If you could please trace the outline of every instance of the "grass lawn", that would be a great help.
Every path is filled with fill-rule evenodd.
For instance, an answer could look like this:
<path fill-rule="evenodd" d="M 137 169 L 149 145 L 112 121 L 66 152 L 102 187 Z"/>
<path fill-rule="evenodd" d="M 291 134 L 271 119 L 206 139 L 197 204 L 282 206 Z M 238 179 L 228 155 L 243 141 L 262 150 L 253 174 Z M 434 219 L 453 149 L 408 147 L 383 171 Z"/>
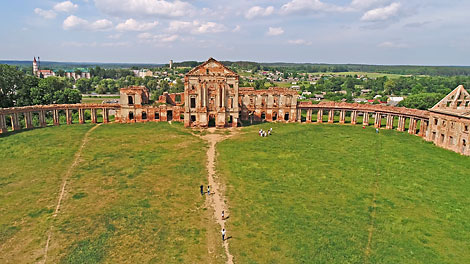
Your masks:
<path fill-rule="evenodd" d="M 180 124 L 150 123 L 145 124 L 108 124 L 100 126 L 90 134 L 88 143 L 83 150 L 81 159 L 68 182 L 65 195 L 59 215 L 53 220 L 52 215 L 65 171 L 70 165 L 84 134 L 93 125 L 77 125 L 45 128 L 15 134 L 0 138 L 0 166 L 7 169 L 7 173 L 0 176 L 0 199 L 2 211 L 0 241 L 0 262 L 25 263 L 41 260 L 50 224 L 54 225 L 47 263 L 199 263 L 204 262 L 221 263 L 225 261 L 218 228 L 211 217 L 213 213 L 205 209 L 204 200 L 199 193 L 199 185 L 206 182 L 205 159 L 206 143 L 193 136 Z"/>
<path fill-rule="evenodd" d="M 227 228 L 231 236 L 230 247 L 236 263 L 470 263 L 470 197 L 469 158 L 434 146 L 418 137 L 395 131 L 383 130 L 377 135 L 372 127 L 364 129 L 360 126 L 317 124 L 267 124 L 244 128 L 243 133 L 218 144 L 218 172 L 227 185 L 227 197 L 231 215 Z M 257 133 L 260 127 L 266 129 L 273 126 L 274 134 L 267 138 L 260 138 Z M 377 200 L 373 204 L 374 193 Z"/>

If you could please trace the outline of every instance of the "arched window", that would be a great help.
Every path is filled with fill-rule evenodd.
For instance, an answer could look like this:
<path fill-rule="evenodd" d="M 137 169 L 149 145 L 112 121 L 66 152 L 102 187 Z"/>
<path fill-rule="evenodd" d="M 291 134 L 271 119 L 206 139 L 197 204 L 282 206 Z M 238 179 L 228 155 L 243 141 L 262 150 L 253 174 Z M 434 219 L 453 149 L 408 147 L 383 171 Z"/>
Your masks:
<path fill-rule="evenodd" d="M 142 112 L 142 119 L 145 120 L 147 119 L 147 113 L 146 112 Z"/>
<path fill-rule="evenodd" d="M 128 105 L 133 105 L 133 97 L 132 96 L 128 96 Z"/>

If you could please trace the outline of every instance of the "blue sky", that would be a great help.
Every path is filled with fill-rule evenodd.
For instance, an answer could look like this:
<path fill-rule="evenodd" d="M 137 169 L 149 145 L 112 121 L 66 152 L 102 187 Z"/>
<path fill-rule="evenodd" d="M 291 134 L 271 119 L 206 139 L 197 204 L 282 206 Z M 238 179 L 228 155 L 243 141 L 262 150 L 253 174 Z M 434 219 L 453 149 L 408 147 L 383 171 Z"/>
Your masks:
<path fill-rule="evenodd" d="M 377 64 L 454 65 L 470 65 L 470 1 L 466 0 L 261 0 L 213 0 L 72 0 L 68 1 L 52 0 L 16 0 L 12 1 L 0 1 L 0 20 L 3 25 L 0 29 L 0 59 L 30 60 L 34 56 L 40 56 L 42 60 L 54 61 L 164 63 L 171 59 L 175 61 L 192 60 L 204 60 L 211 57 L 221 60 L 246 60 L 264 62 L 358 63 Z"/>

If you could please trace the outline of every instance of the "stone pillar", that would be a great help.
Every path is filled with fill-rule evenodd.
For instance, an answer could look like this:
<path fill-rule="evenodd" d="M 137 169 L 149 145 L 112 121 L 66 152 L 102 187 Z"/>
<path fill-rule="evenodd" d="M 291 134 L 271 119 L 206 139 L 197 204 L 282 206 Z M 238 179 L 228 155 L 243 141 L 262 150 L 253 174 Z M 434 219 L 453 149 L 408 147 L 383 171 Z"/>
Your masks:
<path fill-rule="evenodd" d="M 399 116 L 398 125 L 398 126 L 397 130 L 403 132 L 405 129 L 405 124 L 406 118 L 403 116 Z"/>
<path fill-rule="evenodd" d="M 393 129 L 394 116 L 390 114 L 387 115 L 387 120 L 386 129 Z"/>
<path fill-rule="evenodd" d="M 66 109 L 65 111 L 66 115 L 66 123 L 68 124 L 72 124 L 72 114 L 70 109 Z"/>
<path fill-rule="evenodd" d="M 25 116 L 25 125 L 27 129 L 29 129 L 33 128 L 32 119 L 32 113 L 30 112 L 28 112 L 24 114 Z"/>
<path fill-rule="evenodd" d="M 53 124 L 57 126 L 58 126 L 60 122 L 58 121 L 60 121 L 59 118 L 59 111 L 56 109 L 55 109 L 51 112 L 53 112 Z"/>
<path fill-rule="evenodd" d="M 421 137 L 426 137 L 427 125 L 426 120 L 422 119 L 419 121 L 421 121 L 420 126 L 420 130 L 418 135 Z"/>
<path fill-rule="evenodd" d="M 109 123 L 109 110 L 105 108 L 102 109 L 103 123 Z"/>
<path fill-rule="evenodd" d="M 334 111 L 332 108 L 330 111 L 329 109 L 328 122 L 329 123 L 334 123 Z"/>
<path fill-rule="evenodd" d="M 97 109 L 93 108 L 92 110 L 91 108 L 91 122 L 94 124 L 98 123 L 97 122 Z"/>
<path fill-rule="evenodd" d="M 4 114 L 0 114 L 0 134 L 5 133 L 9 132 L 8 131 L 6 124 L 5 114 L 4 116 Z"/>
<path fill-rule="evenodd" d="M 364 112 L 363 115 L 363 126 L 368 126 L 369 124 L 369 114 L 368 112 Z"/>
<path fill-rule="evenodd" d="M 79 110 L 78 108 L 79 118 L 79 122 L 80 124 L 84 124 L 85 122 L 84 118 L 85 120 L 84 114 L 85 110 L 80 108 Z"/>
<path fill-rule="evenodd" d="M 312 109 L 308 109 L 307 112 L 306 121 L 307 123 L 311 123 L 312 119 Z"/>
<path fill-rule="evenodd" d="M 340 118 L 339 122 L 340 124 L 344 124 L 345 122 L 346 111 L 345 110 L 341 110 L 340 114 Z"/>
<path fill-rule="evenodd" d="M 412 135 L 416 134 L 416 129 L 417 121 L 413 116 L 412 118 L 411 116 L 410 121 L 408 132 L 410 134 L 414 134 Z"/>
<path fill-rule="evenodd" d="M 357 111 L 353 111 L 351 115 L 351 124 L 356 125 L 357 123 Z"/>
<path fill-rule="evenodd" d="M 13 113 L 12 112 L 11 117 L 12 130 L 15 131 L 21 130 L 21 128 L 19 124 L 18 114 L 17 113 Z"/>
<path fill-rule="evenodd" d="M 323 123 L 323 109 L 319 109 L 317 115 L 317 123 Z"/>
<path fill-rule="evenodd" d="M 375 113 L 374 122 L 374 127 L 377 128 L 381 128 L 381 117 L 382 119 L 381 113 Z"/>
<path fill-rule="evenodd" d="M 40 111 L 39 114 L 39 122 L 41 127 L 45 127 L 47 126 L 46 119 L 45 111 Z"/>

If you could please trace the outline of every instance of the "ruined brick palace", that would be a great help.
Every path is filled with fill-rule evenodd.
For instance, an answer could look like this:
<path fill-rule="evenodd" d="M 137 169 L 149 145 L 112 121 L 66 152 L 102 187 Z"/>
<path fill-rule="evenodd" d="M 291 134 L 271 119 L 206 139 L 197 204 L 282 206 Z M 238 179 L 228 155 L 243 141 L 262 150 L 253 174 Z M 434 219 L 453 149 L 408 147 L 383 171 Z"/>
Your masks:
<path fill-rule="evenodd" d="M 0 109 L 0 134 L 25 128 L 33 128 L 33 117 L 37 116 L 41 127 L 47 126 L 46 117 L 51 115 L 54 126 L 60 124 L 60 116 L 65 116 L 66 124 L 72 124 L 72 113 L 78 113 L 79 123 L 85 123 L 85 112 L 90 113 L 91 123 L 97 123 L 99 115 L 106 124 L 112 111 L 117 123 L 175 121 L 184 122 L 185 127 L 234 127 L 255 122 L 268 122 L 343 123 L 357 124 L 359 119 L 362 126 L 371 125 L 371 118 L 375 128 L 395 129 L 419 136 L 439 146 L 470 157 L 469 141 L 470 137 L 470 96 L 463 86 L 458 87 L 432 108 L 427 111 L 395 107 L 377 105 L 324 102 L 317 104 L 310 102 L 298 102 L 298 92 L 284 88 L 273 88 L 258 90 L 251 88 L 239 88 L 239 76 L 219 62 L 212 58 L 191 70 L 185 77 L 185 88 L 183 93 L 168 94 L 164 93 L 157 102 L 150 103 L 148 89 L 142 86 L 121 88 L 119 104 L 85 104 L 32 106 Z M 24 118 L 24 125 L 19 121 Z M 8 125 L 7 116 L 11 120 Z M 315 113 L 316 119 L 312 119 Z"/>

